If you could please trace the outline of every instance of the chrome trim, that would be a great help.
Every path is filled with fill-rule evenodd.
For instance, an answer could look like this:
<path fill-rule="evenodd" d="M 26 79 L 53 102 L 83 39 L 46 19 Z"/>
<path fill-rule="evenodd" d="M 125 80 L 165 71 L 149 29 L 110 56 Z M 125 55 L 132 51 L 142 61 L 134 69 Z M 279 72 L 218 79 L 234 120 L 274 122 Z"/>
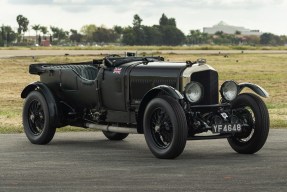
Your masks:
<path fill-rule="evenodd" d="M 183 71 L 181 79 L 181 91 L 183 92 L 185 90 L 185 86 L 191 81 L 191 75 L 196 72 L 206 71 L 207 70 L 211 70 L 216 71 L 215 69 L 207 64 L 203 64 L 197 63 L 198 64 L 194 64 L 190 67 L 188 67 Z"/>

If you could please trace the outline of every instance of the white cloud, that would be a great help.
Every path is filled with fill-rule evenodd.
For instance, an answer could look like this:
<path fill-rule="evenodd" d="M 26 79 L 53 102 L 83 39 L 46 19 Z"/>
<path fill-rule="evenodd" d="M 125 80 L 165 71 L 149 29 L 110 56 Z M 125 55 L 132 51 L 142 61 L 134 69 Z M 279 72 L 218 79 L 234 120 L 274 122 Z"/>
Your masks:
<path fill-rule="evenodd" d="M 30 24 L 40 24 L 48 26 L 52 25 L 62 27 L 66 29 L 75 28 L 80 29 L 82 25 L 93 23 L 97 25 L 105 25 L 109 27 L 116 25 L 128 26 L 132 24 L 133 14 L 138 14 L 142 17 L 144 25 L 150 25 L 157 24 L 162 13 L 164 13 L 169 17 L 174 17 L 180 29 L 187 33 L 191 29 L 201 29 L 207 26 L 211 26 L 222 20 L 232 25 L 242 26 L 253 29 L 258 29 L 279 34 L 287 34 L 287 26 L 282 24 L 287 15 L 287 1 L 283 0 L 156 0 L 69 0 L 1 0 L 0 24 L 5 24 L 17 26 L 16 17 L 18 14 L 22 14 L 30 20 Z"/>

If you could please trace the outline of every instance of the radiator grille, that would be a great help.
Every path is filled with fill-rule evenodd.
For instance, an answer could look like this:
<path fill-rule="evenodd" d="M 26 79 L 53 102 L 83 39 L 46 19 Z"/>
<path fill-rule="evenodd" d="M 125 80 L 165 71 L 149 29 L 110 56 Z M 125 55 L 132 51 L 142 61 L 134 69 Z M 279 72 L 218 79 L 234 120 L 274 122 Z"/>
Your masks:
<path fill-rule="evenodd" d="M 203 105 L 218 104 L 219 97 L 218 84 L 218 74 L 216 71 L 210 70 L 206 70 L 208 71 L 205 71 L 194 73 L 191 75 L 191 81 L 195 81 L 200 83 L 203 85 L 204 89 L 204 96 L 202 100 L 198 103 L 197 104 Z"/>

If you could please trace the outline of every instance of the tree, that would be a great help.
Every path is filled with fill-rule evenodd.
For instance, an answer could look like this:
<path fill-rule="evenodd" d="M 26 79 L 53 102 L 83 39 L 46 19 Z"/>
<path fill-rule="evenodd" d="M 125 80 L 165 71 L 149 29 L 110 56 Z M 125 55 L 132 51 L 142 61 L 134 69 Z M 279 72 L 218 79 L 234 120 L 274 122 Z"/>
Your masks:
<path fill-rule="evenodd" d="M 159 25 L 162 26 L 172 26 L 176 27 L 176 22 L 174 18 L 168 18 L 163 12 L 162 16 L 159 21 Z"/>
<path fill-rule="evenodd" d="M 2 25 L 2 27 L 0 29 L 0 46 L 8 46 L 13 42 L 16 40 L 17 36 L 15 32 L 14 32 L 10 26 L 6 26 Z"/>
<path fill-rule="evenodd" d="M 37 42 L 38 31 L 39 31 L 41 27 L 38 23 L 38 25 L 34 25 L 33 24 L 32 29 L 35 30 L 36 34 L 36 38 L 35 38 Z"/>
<path fill-rule="evenodd" d="M 95 33 L 97 29 L 96 25 L 92 24 L 88 24 L 90 25 L 85 25 L 81 28 L 81 32 L 82 32 L 84 36 L 84 40 L 87 42 L 91 43 L 95 41 L 94 38 L 94 33 Z"/>
<path fill-rule="evenodd" d="M 141 27 L 141 23 L 143 20 L 138 16 L 140 15 L 135 14 L 137 15 L 134 15 L 133 23 L 133 27 L 136 28 L 140 28 Z"/>
<path fill-rule="evenodd" d="M 60 42 L 68 37 L 69 33 L 68 31 L 65 31 L 61 28 L 56 27 L 52 26 L 50 26 L 50 29 L 52 33 L 52 39 L 55 44 L 60 43 Z"/>
<path fill-rule="evenodd" d="M 73 29 L 70 30 L 71 34 L 70 37 L 69 37 L 72 42 L 80 43 L 82 39 L 83 35 L 78 33 L 78 31 Z"/>
<path fill-rule="evenodd" d="M 41 45 L 42 41 L 42 39 L 40 35 L 38 37 L 38 45 Z"/>
<path fill-rule="evenodd" d="M 94 39 L 96 42 L 103 43 L 107 43 L 114 42 L 119 38 L 119 34 L 118 34 L 112 29 L 108 29 L 103 26 L 98 28 L 97 29 L 94 33 L 93 36 L 94 34 Z"/>
<path fill-rule="evenodd" d="M 238 38 L 235 34 L 226 34 L 222 31 L 217 31 L 213 37 L 213 43 L 219 45 L 225 45 L 234 44 L 236 45 L 242 42 L 242 40 L 239 36 Z"/>
<path fill-rule="evenodd" d="M 254 45 L 252 46 L 259 44 L 260 44 L 260 37 L 255 35 L 247 35 L 249 36 L 244 36 L 244 43 L 248 44 L 249 45 Z"/>
<path fill-rule="evenodd" d="M 154 26 L 150 27 L 152 26 L 143 26 L 143 30 L 145 35 L 145 39 L 144 44 L 147 45 L 161 45 L 163 40 L 162 34 L 159 28 L 159 26 L 154 25 Z"/>
<path fill-rule="evenodd" d="M 132 27 L 128 27 L 124 29 L 123 32 L 123 37 L 122 42 L 127 45 L 135 45 L 137 44 L 133 28 Z"/>
<path fill-rule="evenodd" d="M 162 44 L 165 45 L 174 46 L 182 44 L 185 40 L 185 36 L 183 32 L 177 28 L 173 26 L 168 25 L 166 26 L 162 26 L 161 25 L 160 30 L 162 34 L 162 40 L 163 38 Z"/>
<path fill-rule="evenodd" d="M 169 21 L 168 23 L 168 19 L 167 16 L 163 13 L 159 21 L 159 25 L 161 26 L 165 26 L 168 25 Z"/>
<path fill-rule="evenodd" d="M 283 45 L 286 45 L 287 43 L 287 36 L 285 35 L 281 35 L 280 38 Z"/>
<path fill-rule="evenodd" d="M 121 35 L 123 33 L 124 29 L 123 27 L 115 25 L 113 28 L 113 29 L 117 34 Z"/>
<path fill-rule="evenodd" d="M 144 33 L 141 23 L 143 21 L 140 17 L 140 16 L 136 14 L 135 16 L 134 14 L 133 25 L 133 30 L 135 41 L 136 44 L 139 45 L 144 45 L 145 39 Z"/>
<path fill-rule="evenodd" d="M 162 44 L 165 45 L 170 45 L 174 46 L 175 45 L 179 45 L 183 43 L 185 39 L 185 36 L 183 32 L 176 27 L 176 22 L 174 18 L 169 18 L 164 14 L 162 14 L 162 16 L 159 21 L 159 30 L 161 31 L 162 35 Z"/>
<path fill-rule="evenodd" d="M 40 30 L 44 37 L 48 32 L 48 30 L 46 26 L 42 26 L 41 25 Z"/>
<path fill-rule="evenodd" d="M 52 33 L 52 38 L 55 37 L 56 32 L 57 34 L 58 28 L 57 27 L 51 26 L 50 25 L 50 29 Z"/>
<path fill-rule="evenodd" d="M 194 44 L 192 45 L 199 44 L 205 44 L 210 43 L 210 40 L 211 36 L 209 34 L 201 32 L 200 30 L 190 30 L 190 33 L 186 36 L 186 40 L 188 44 Z"/>
<path fill-rule="evenodd" d="M 224 34 L 224 32 L 222 31 L 218 31 L 214 34 L 218 36 L 223 36 Z"/>
<path fill-rule="evenodd" d="M 285 43 L 283 39 L 279 36 L 275 35 L 271 33 L 263 33 L 260 37 L 260 44 L 265 45 L 284 45 Z"/>
<path fill-rule="evenodd" d="M 29 20 L 25 17 L 22 15 L 18 15 L 16 18 L 16 20 L 18 24 L 18 35 L 21 37 L 23 31 L 23 37 L 24 39 L 24 34 L 28 29 Z M 18 40 L 21 41 L 21 38 Z"/>
<path fill-rule="evenodd" d="M 176 23 L 175 18 L 169 18 L 168 23 L 169 26 L 173 26 L 176 27 Z"/>
<path fill-rule="evenodd" d="M 192 45 L 197 44 L 201 44 L 202 39 L 202 35 L 200 31 L 198 30 L 190 30 L 190 32 L 187 36 L 187 42 L 190 44 L 194 44 Z"/>
<path fill-rule="evenodd" d="M 241 35 L 242 34 L 241 31 L 236 30 L 235 33 L 235 35 Z"/>
<path fill-rule="evenodd" d="M 133 27 L 128 27 L 123 30 L 123 36 L 122 41 L 124 44 L 131 45 L 179 45 L 183 43 L 185 39 L 185 36 L 182 31 L 179 30 L 176 26 L 176 22 L 174 18 L 169 18 L 163 14 L 160 20 L 160 25 L 149 26 L 145 26 L 141 24 L 143 20 L 138 16 L 140 15 L 134 15 L 133 23 Z"/>

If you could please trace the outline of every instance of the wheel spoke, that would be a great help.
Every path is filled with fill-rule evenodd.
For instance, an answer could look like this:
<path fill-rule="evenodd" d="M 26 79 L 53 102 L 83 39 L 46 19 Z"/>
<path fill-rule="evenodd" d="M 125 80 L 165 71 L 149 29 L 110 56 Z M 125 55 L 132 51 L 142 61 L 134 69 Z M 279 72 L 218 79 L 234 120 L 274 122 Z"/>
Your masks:
<path fill-rule="evenodd" d="M 30 129 L 33 134 L 38 135 L 42 133 L 44 126 L 45 123 L 44 112 L 40 102 L 36 100 L 32 101 L 28 110 L 28 122 L 30 126 Z"/>
<path fill-rule="evenodd" d="M 160 148 L 165 148 L 169 146 L 172 139 L 173 132 L 172 131 L 172 126 L 171 121 L 168 115 L 165 111 L 160 108 L 158 108 L 152 113 L 151 120 L 151 132 L 155 142 Z"/>
<path fill-rule="evenodd" d="M 242 130 L 242 133 L 235 134 L 235 136 L 240 143 L 247 143 L 252 137 L 253 136 L 256 124 L 255 123 L 256 121 L 253 110 L 249 107 L 247 106 L 243 106 L 243 111 L 242 109 L 239 115 L 240 117 L 241 115 L 242 123 L 245 125 Z"/>

